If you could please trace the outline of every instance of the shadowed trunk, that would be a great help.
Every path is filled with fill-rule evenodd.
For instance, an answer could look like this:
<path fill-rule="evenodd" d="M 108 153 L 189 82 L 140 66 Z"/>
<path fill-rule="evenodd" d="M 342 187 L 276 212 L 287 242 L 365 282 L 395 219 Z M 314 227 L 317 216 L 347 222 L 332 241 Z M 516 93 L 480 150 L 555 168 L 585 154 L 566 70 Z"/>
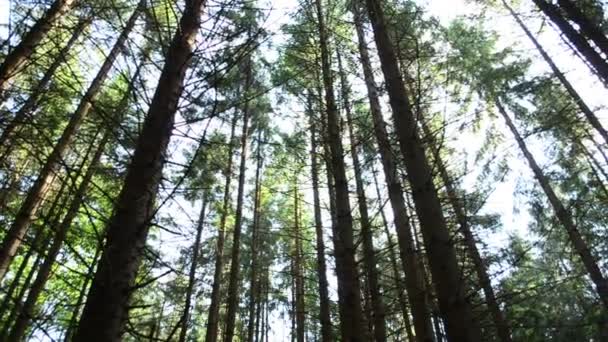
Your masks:
<path fill-rule="evenodd" d="M 361 294 L 355 257 L 352 216 L 349 200 L 349 191 L 345 168 L 343 147 L 341 140 L 340 120 L 334 95 L 330 61 L 329 39 L 321 4 L 321 0 L 315 0 L 317 15 L 322 67 L 322 78 L 325 91 L 325 98 L 327 118 L 327 136 L 331 159 L 331 172 L 335 188 L 336 230 L 337 235 L 334 239 L 335 245 L 336 270 L 338 281 L 338 286 L 341 290 L 343 300 L 341 303 L 340 318 L 342 341 L 347 342 L 365 341 L 364 317 L 361 302 Z"/>
<path fill-rule="evenodd" d="M 583 264 L 596 288 L 596 290 L 605 308 L 608 309 L 608 283 L 596 261 L 590 249 L 584 240 L 573 219 L 571 214 L 562 203 L 555 192 L 548 179 L 528 149 L 527 146 L 501 102 L 495 98 L 495 104 L 499 112 L 504 119 L 509 129 L 514 136 L 520 149 L 527 161 L 535 176 L 548 199 L 554 211 L 557 218 L 565 229 L 574 250 L 580 257 Z"/>
<path fill-rule="evenodd" d="M 154 215 L 154 206 L 157 189 L 161 180 L 166 151 L 172 132 L 177 105 L 181 95 L 186 70 L 192 57 L 193 48 L 200 24 L 204 0 L 190 0 L 185 2 L 185 8 L 176 33 L 167 51 L 166 61 L 160 76 L 157 88 L 153 97 L 120 194 L 115 204 L 114 213 L 107 226 L 106 244 L 100 260 L 74 341 L 119 341 L 128 315 L 128 303 L 142 256 L 144 251 L 150 223 Z"/>
<path fill-rule="evenodd" d="M 448 339 L 455 341 L 468 341 L 472 342 L 481 340 L 481 331 L 473 316 L 471 305 L 465 294 L 465 287 L 450 233 L 448 230 L 427 157 L 417 129 L 416 119 L 411 107 L 392 44 L 390 40 L 382 8 L 381 1 L 366 0 L 370 18 L 393 113 L 394 124 L 413 197 L 420 224 L 426 250 L 442 316 L 446 324 Z"/>
<path fill-rule="evenodd" d="M 519 16 L 505 0 L 503 0 L 503 4 L 534 45 L 539 53 L 550 67 L 554 74 L 558 79 L 583 113 L 593 128 L 595 128 L 605 141 L 608 144 L 608 133 L 592 110 L 584 101 L 579 94 L 567 79 L 561 70 L 557 66 L 552 59 L 524 23 Z"/>
<path fill-rule="evenodd" d="M 374 125 L 374 131 L 383 167 L 384 175 L 388 190 L 389 199 L 392 207 L 397 234 L 402 265 L 406 275 L 406 285 L 408 297 L 412 308 L 412 313 L 417 341 L 431 341 L 433 334 L 430 316 L 427 303 L 423 278 L 417 266 L 419 257 L 413 242 L 412 230 L 406 208 L 402 186 L 397 168 L 397 162 L 394 157 L 382 113 L 377 86 L 374 77 L 364 32 L 362 14 L 357 6 L 353 6 L 355 22 L 359 45 L 359 50 L 370 106 L 370 110 Z"/>
<path fill-rule="evenodd" d="M 68 123 L 62 134 L 42 168 L 36 180 L 28 192 L 21 206 L 0 247 L 0 281 L 2 280 L 22 240 L 37 212 L 44 198 L 43 194 L 50 185 L 52 177 L 56 174 L 63 163 L 64 156 L 68 148 L 93 105 L 95 98 L 100 91 L 116 58 L 123 49 L 127 39 L 143 9 L 143 2 L 141 2 L 130 17 L 125 27 L 83 97 Z"/>
<path fill-rule="evenodd" d="M 3 101 L 4 95 L 4 91 L 8 88 L 8 84 L 12 78 L 18 74 L 36 48 L 47 35 L 57 21 L 69 11 L 76 2 L 76 0 L 56 0 L 46 12 L 23 37 L 20 43 L 5 57 L 4 61 L 0 66 L 0 105 Z"/>

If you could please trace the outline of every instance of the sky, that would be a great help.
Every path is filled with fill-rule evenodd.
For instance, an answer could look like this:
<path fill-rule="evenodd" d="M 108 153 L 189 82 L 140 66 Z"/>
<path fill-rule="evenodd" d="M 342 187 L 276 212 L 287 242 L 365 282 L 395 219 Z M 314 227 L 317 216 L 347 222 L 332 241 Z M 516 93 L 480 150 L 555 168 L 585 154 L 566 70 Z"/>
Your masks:
<path fill-rule="evenodd" d="M 484 240 L 493 248 L 503 247 L 509 234 L 516 233 L 524 237 L 528 234 L 527 227 L 530 218 L 525 209 L 517 210 L 521 205 L 518 197 L 514 196 L 514 190 L 519 178 L 533 179 L 526 164 L 521 158 L 514 143 L 508 143 L 501 147 L 503 154 L 511 156 L 509 160 L 512 171 L 503 181 L 497 184 L 485 208 L 485 212 L 501 213 L 503 228 L 499 233 L 484 235 Z M 569 53 L 554 31 L 546 30 L 539 37 L 540 42 L 545 46 L 558 65 L 566 71 L 567 76 L 586 101 L 594 107 L 605 106 L 608 92 L 587 70 L 583 63 Z M 447 24 L 457 16 L 476 12 L 477 8 L 462 0 L 419 0 L 418 3 L 426 8 L 427 15 L 437 17 L 442 24 Z M 504 12 L 500 15 L 492 15 L 486 25 L 500 34 L 502 39 L 500 43 L 506 46 L 516 43 L 536 57 L 534 48 L 508 15 Z M 268 5 L 272 10 L 265 25 L 270 31 L 277 33 L 281 25 L 289 22 L 289 14 L 296 10 L 299 3 L 295 0 L 269 0 Z M 471 135 L 462 134 L 449 141 L 450 146 L 472 159 L 480 142 L 479 137 Z M 288 323 L 275 316 L 273 329 L 273 341 L 289 341 Z M 0 37 L 6 37 L 8 18 L 8 0 L 0 0 Z M 535 155 L 542 163 L 543 159 L 542 146 L 531 140 L 531 147 Z M 478 174 L 472 172 L 463 178 L 463 187 L 473 186 Z M 537 57 L 533 67 L 535 73 L 549 70 Z M 608 127 L 608 114 L 604 108 L 596 112 L 601 119 Z M 284 132 L 292 129 L 290 121 L 278 121 Z M 173 238 L 167 236 L 161 237 L 157 243 L 161 244 L 170 245 Z M 528 19 L 527 23 L 535 30 L 541 25 L 537 19 Z M 276 33 L 273 43 L 277 45 L 283 42 L 284 36 Z M 197 212 L 190 204 L 182 203 L 187 211 Z M 502 133 L 511 141 L 512 135 L 503 127 Z M 269 58 L 276 58 L 276 52 L 268 49 Z M 331 276 L 330 279 L 335 289 L 335 277 Z M 295 111 L 300 110 L 297 106 L 289 109 Z M 183 221 L 187 223 L 191 219 L 183 217 Z"/>

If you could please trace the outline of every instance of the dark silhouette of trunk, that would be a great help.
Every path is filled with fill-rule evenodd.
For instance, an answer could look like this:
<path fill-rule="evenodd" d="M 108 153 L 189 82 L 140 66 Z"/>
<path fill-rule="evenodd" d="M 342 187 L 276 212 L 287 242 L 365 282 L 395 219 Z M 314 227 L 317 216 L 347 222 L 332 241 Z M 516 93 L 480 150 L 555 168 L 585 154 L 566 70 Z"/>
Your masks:
<path fill-rule="evenodd" d="M 102 247 L 99 242 L 96 247 L 94 256 L 92 262 L 89 266 L 87 270 L 86 276 L 84 280 L 82 285 L 79 290 L 79 294 L 73 310 L 67 327 L 64 335 L 63 342 L 71 342 L 75 330 L 77 326 L 77 322 L 80 314 L 81 308 L 85 300 L 90 281 L 93 279 L 96 264 L 98 259 L 101 252 Z"/>
<path fill-rule="evenodd" d="M 74 341 L 89 341 L 94 340 L 119 341 L 128 315 L 128 303 L 145 246 L 150 224 L 154 214 L 154 206 L 157 189 L 161 180 L 167 145 L 170 139 L 177 107 L 181 94 L 186 70 L 192 57 L 193 48 L 200 24 L 201 14 L 205 0 L 188 0 L 177 31 L 167 51 L 165 63 L 136 147 L 120 194 L 115 204 L 114 213 L 107 226 L 106 232 L 106 244 L 100 260 Z"/>
<path fill-rule="evenodd" d="M 252 229 L 251 258 L 250 286 L 249 301 L 248 340 L 249 342 L 253 342 L 255 336 L 256 310 L 256 305 L 259 299 L 258 296 L 259 291 L 258 266 L 257 260 L 259 251 L 259 233 L 261 218 L 261 174 L 263 162 L 261 153 L 262 135 L 262 130 L 258 129 L 256 158 L 257 162 L 255 178 L 254 201 L 254 215 Z"/>
<path fill-rule="evenodd" d="M 524 140 L 521 136 L 500 100 L 496 99 L 494 101 L 497 108 L 516 140 L 518 145 L 550 203 L 559 221 L 565 229 L 574 250 L 580 257 L 583 264 L 596 288 L 596 290 L 605 308 L 608 309 L 608 281 L 604 276 L 593 255 L 590 249 L 576 226 L 571 214 L 564 206 L 555 192 L 548 179 L 528 149 Z"/>
<path fill-rule="evenodd" d="M 331 72 L 328 30 L 325 26 L 324 16 L 320 0 L 315 0 L 317 14 L 322 66 L 322 77 L 325 90 L 325 98 L 327 117 L 327 135 L 331 158 L 331 168 L 335 189 L 336 218 L 337 222 L 336 231 L 338 235 L 334 240 L 335 244 L 336 270 L 338 281 L 338 286 L 344 294 L 340 312 L 341 332 L 343 342 L 353 342 L 367 340 L 363 327 L 363 313 L 361 303 L 361 294 L 355 258 L 355 252 L 352 217 L 349 199 L 348 185 L 345 168 L 343 148 L 341 141 L 340 120 L 336 105 Z"/>
<path fill-rule="evenodd" d="M 73 220 L 77 214 L 87 190 L 110 136 L 110 131 L 108 130 L 97 145 L 97 149 L 93 155 L 89 166 L 80 184 L 77 189 L 73 199 L 61 223 L 56 229 L 52 243 L 32 285 L 26 299 L 13 327 L 9 336 L 9 340 L 16 341 L 20 341 L 23 337 L 30 322 L 35 316 L 35 307 L 39 296 L 43 291 L 54 264 L 66 237 Z"/>
<path fill-rule="evenodd" d="M 0 104 L 4 96 L 4 92 L 8 87 L 10 80 L 19 73 L 35 49 L 46 36 L 56 22 L 70 10 L 76 0 L 56 0 L 46 12 L 23 37 L 21 41 L 5 58 L 3 62 L 0 66 Z"/>
<path fill-rule="evenodd" d="M 608 39 L 599 26 L 591 20 L 588 16 L 583 13 L 578 5 L 573 0 L 558 0 L 558 4 L 565 12 L 568 18 L 575 22 L 579 27 L 580 32 L 587 38 L 592 41 L 602 52 L 606 56 L 608 56 Z"/>
<path fill-rule="evenodd" d="M 306 317 L 305 307 L 304 278 L 302 260 L 302 242 L 300 222 L 299 191 L 296 183 L 294 190 L 294 258 L 293 256 L 294 264 L 295 301 L 296 342 L 304 342 L 305 338 L 305 315 Z"/>
<path fill-rule="evenodd" d="M 342 66 L 341 56 L 338 51 L 338 67 L 340 78 L 342 97 L 346 118 L 350 142 L 350 148 L 356 184 L 357 199 L 360 218 L 360 231 L 363 247 L 363 265 L 367 279 L 370 298 L 371 309 L 369 322 L 373 327 L 373 334 L 375 342 L 383 342 L 387 340 L 387 336 L 385 323 L 386 319 L 386 312 L 385 305 L 382 298 L 377 267 L 376 252 L 374 248 L 372 226 L 370 221 L 366 195 L 362 175 L 362 169 L 358 154 L 358 142 L 355 134 L 350 101 L 350 92 L 345 73 Z"/>
<path fill-rule="evenodd" d="M 321 327 L 321 342 L 333 342 L 333 336 L 330 313 L 329 300 L 326 259 L 325 254 L 325 244 L 323 238 L 323 230 L 319 190 L 319 170 L 317 154 L 317 131 L 316 120 L 313 118 L 311 96 L 309 93 L 308 98 L 308 105 L 311 136 L 311 169 L 315 226 L 317 266 L 317 274 L 319 285 L 319 319 Z"/>
<path fill-rule="evenodd" d="M 505 0 L 503 0 L 503 4 L 536 48 L 539 53 L 550 67 L 552 71 L 578 106 L 585 116 L 593 128 L 595 128 L 605 141 L 608 143 L 608 133 L 592 110 L 584 101 L 552 59 L 524 23 L 519 16 Z"/>
<path fill-rule="evenodd" d="M 574 29 L 574 28 L 562 14 L 557 6 L 545 0 L 532 0 L 538 7 L 558 28 L 574 46 L 590 65 L 604 83 L 606 86 L 608 83 L 608 64 L 604 58 L 597 52 L 581 34 Z"/>
<path fill-rule="evenodd" d="M 460 269 L 451 237 L 442 210 L 427 157 L 417 129 L 416 119 L 411 107 L 392 44 L 389 37 L 382 8 L 381 1 L 366 0 L 370 18 L 393 113 L 395 128 L 418 216 L 430 266 L 442 315 L 446 324 L 448 339 L 455 341 L 481 341 L 481 331 L 473 316 L 471 305 L 465 294 L 464 278 Z"/>
<path fill-rule="evenodd" d="M 36 247 L 40 245 L 44 236 L 44 229 L 38 229 L 30 243 L 30 248 L 28 248 L 14 276 L 11 280 L 10 284 L 8 288 L 4 294 L 4 297 L 0 306 L 0 319 L 4 314 L 4 313 L 8 312 L 10 303 L 14 301 L 13 294 L 17 289 L 31 257 L 32 257 L 37 250 Z"/>
<path fill-rule="evenodd" d="M 389 254 L 389 259 L 391 264 L 393 275 L 394 286 L 398 296 L 399 306 L 404 323 L 404 325 L 408 339 L 408 341 L 412 342 L 416 341 L 415 335 L 414 335 L 410 319 L 408 304 L 403 286 L 404 281 L 402 279 L 401 273 L 399 269 L 396 252 L 394 248 L 395 244 L 389 229 L 388 221 L 381 204 L 380 209 L 380 215 L 382 220 L 384 231 L 387 241 L 387 246 Z M 381 201 L 382 197 L 376 173 L 372 165 L 372 172 L 378 201 Z"/>
<path fill-rule="evenodd" d="M 203 197 L 203 202 L 199 216 L 197 227 L 197 231 L 194 243 L 192 247 L 192 261 L 190 265 L 186 295 L 186 300 L 184 306 L 184 310 L 181 319 L 181 327 L 178 339 L 179 342 L 186 342 L 187 332 L 189 327 L 191 306 L 192 297 L 196 280 L 196 271 L 200 248 L 202 232 L 204 227 L 207 203 L 206 199 Z"/>
<path fill-rule="evenodd" d="M 224 342 L 232 342 L 234 336 L 236 316 L 240 296 L 239 296 L 240 258 L 240 239 L 242 231 L 242 223 L 245 181 L 247 161 L 247 144 L 249 129 L 249 118 L 250 112 L 249 101 L 246 101 L 243 109 L 243 124 L 241 136 L 241 155 L 239 171 L 239 178 L 237 194 L 237 205 L 235 215 L 235 221 L 233 233 L 230 272 L 228 290 L 228 305 L 226 315 L 226 322 L 224 334 Z M 252 63 L 250 55 L 245 62 L 245 89 L 244 93 L 247 94 L 252 82 Z"/>
<path fill-rule="evenodd" d="M 0 137 L 0 145 L 3 149 L 0 153 L 0 165 L 5 165 L 6 159 L 12 150 L 16 143 L 13 134 L 16 128 L 30 122 L 31 118 L 30 115 L 36 108 L 42 95 L 48 87 L 57 69 L 65 62 L 70 51 L 81 35 L 92 21 L 90 18 L 80 19 L 78 24 L 74 27 L 72 35 L 64 47 L 58 52 L 57 56 L 46 70 L 43 76 L 31 92 L 30 96 L 4 128 Z"/>
<path fill-rule="evenodd" d="M 378 91 L 374 78 L 367 46 L 364 35 L 362 15 L 358 8 L 354 6 L 354 15 L 359 45 L 359 49 L 370 106 L 370 110 L 374 125 L 374 130 L 383 167 L 390 202 L 393 209 L 394 220 L 397 233 L 402 266 L 406 276 L 406 288 L 413 315 L 417 341 L 432 341 L 433 332 L 427 303 L 423 278 L 417 266 L 419 257 L 413 242 L 412 230 L 407 212 L 401 183 L 399 179 L 399 172 L 397 168 L 397 162 L 394 157 L 382 113 Z"/>
<path fill-rule="evenodd" d="M 488 274 L 486 266 L 476 244 L 476 239 L 470 228 L 468 218 L 466 214 L 466 209 L 461 202 L 455 185 L 451 178 L 440 154 L 440 150 L 434 146 L 439 146 L 426 123 L 422 119 L 421 124 L 425 136 L 430 141 L 432 146 L 431 150 L 433 154 L 435 164 L 442 182 L 445 187 L 448 200 L 453 209 L 458 225 L 460 231 L 464 238 L 464 242 L 467 251 L 472 261 L 477 276 L 485 296 L 485 300 L 491 313 L 500 341 L 505 342 L 510 342 L 511 338 L 510 327 L 500 308 L 499 304 L 491 284 L 491 280 Z"/>
<path fill-rule="evenodd" d="M 224 262 L 224 252 L 225 234 L 226 220 L 228 215 L 228 211 L 230 203 L 230 190 L 232 175 L 233 158 L 235 147 L 235 133 L 238 116 L 236 110 L 231 125 L 228 158 L 228 164 L 225 171 L 226 176 L 223 197 L 222 214 L 221 212 L 216 248 L 215 265 L 213 282 L 211 296 L 211 300 L 208 317 L 205 341 L 213 342 L 217 342 L 219 319 L 219 313 L 221 297 L 221 285 L 223 280 L 222 274 Z"/>
<path fill-rule="evenodd" d="M 100 91 L 116 58 L 123 49 L 128 36 L 132 30 L 143 7 L 143 2 L 141 2 L 130 17 L 125 27 L 80 102 L 76 110 L 71 117 L 62 134 L 42 168 L 36 180 L 28 192 L 21 206 L 0 247 L 0 281 L 2 280 L 31 222 L 35 217 L 44 197 L 43 194 L 50 185 L 52 177 L 57 173 L 64 160 L 64 156 L 70 144 L 93 105 L 94 100 Z"/>

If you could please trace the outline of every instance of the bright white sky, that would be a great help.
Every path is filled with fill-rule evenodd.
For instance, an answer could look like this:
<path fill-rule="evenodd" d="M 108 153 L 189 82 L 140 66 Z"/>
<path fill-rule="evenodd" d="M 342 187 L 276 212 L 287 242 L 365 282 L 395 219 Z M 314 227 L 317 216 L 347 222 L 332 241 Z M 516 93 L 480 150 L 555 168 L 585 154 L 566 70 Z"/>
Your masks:
<path fill-rule="evenodd" d="M 526 236 L 528 217 L 525 209 L 519 212 L 514 209 L 518 199 L 513 194 L 517 178 L 524 177 L 529 180 L 533 179 L 525 163 L 518 157 L 510 159 L 510 165 L 513 171 L 503 182 L 496 185 L 495 191 L 487 203 L 486 212 L 500 213 L 503 221 L 503 229 L 500 233 L 486 236 L 485 240 L 495 249 L 504 245 L 508 233 L 516 233 Z M 608 94 L 603 86 L 592 76 L 581 62 L 568 53 L 556 34 L 549 30 L 540 36 L 541 42 L 555 59 L 558 65 L 566 71 L 569 78 L 587 102 L 596 107 L 604 105 Z M 417 0 L 428 10 L 428 14 L 437 17 L 444 25 L 459 15 L 476 12 L 475 8 L 461 0 Z M 536 56 L 533 47 L 508 15 L 504 13 L 500 15 L 493 15 L 490 27 L 500 33 L 504 46 L 516 43 Z M 289 21 L 288 13 L 293 12 L 298 6 L 297 0 L 271 0 L 261 7 L 270 7 L 274 8 L 267 22 L 267 28 L 276 33 L 281 25 Z M 479 137 L 463 134 L 449 142 L 451 146 L 468 154 L 471 159 L 480 143 Z M 289 323 L 275 316 L 272 341 L 289 341 Z M 0 0 L 0 37 L 6 37 L 8 18 L 8 0 Z M 518 156 L 518 151 L 512 142 L 502 147 L 505 154 L 509 153 L 514 156 Z M 531 144 L 536 157 L 542 162 L 542 147 Z M 171 237 L 160 237 L 159 244 L 171 245 L 175 239 Z M 464 178 L 464 184 L 472 186 L 477 174 L 472 174 Z M 532 69 L 536 71 L 547 70 L 543 62 L 539 60 Z M 596 112 L 606 125 L 608 118 L 605 109 Z M 528 25 L 535 31 L 539 26 L 538 20 L 528 20 Z M 282 121 L 284 131 L 291 131 L 290 122 Z M 198 211 L 188 204 L 184 203 L 184 207 L 192 210 L 191 215 L 195 216 Z M 282 41 L 282 35 L 275 35 L 275 44 Z M 505 130 L 504 135 L 509 140 L 513 137 Z M 335 288 L 335 278 L 331 277 L 332 283 Z M 503 122 L 498 123 L 499 128 Z"/>

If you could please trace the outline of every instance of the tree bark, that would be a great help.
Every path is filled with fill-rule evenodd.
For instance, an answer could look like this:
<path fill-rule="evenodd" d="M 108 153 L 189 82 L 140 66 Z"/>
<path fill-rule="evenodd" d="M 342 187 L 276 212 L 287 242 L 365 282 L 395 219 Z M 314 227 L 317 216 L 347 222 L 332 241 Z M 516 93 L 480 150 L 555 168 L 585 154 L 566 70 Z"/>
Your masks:
<path fill-rule="evenodd" d="M 361 294 L 355 258 L 355 252 L 352 217 L 349 199 L 348 185 L 345 168 L 343 147 L 341 141 L 340 120 L 336 105 L 331 72 L 328 31 L 325 25 L 321 2 L 321 0 L 315 0 L 318 22 L 318 26 L 321 54 L 323 83 L 325 90 L 325 98 L 327 117 L 328 142 L 330 148 L 332 173 L 335 187 L 337 225 L 336 230 L 338 234 L 335 245 L 336 267 L 338 285 L 343 293 L 343 307 L 340 311 L 341 317 L 341 335 L 344 342 L 365 341 L 363 325 L 364 318 L 361 303 Z"/>
<path fill-rule="evenodd" d="M 579 94 L 567 79 L 561 70 L 557 66 L 552 59 L 524 23 L 519 16 L 507 2 L 503 0 L 503 4 L 508 11 L 528 37 L 551 69 L 554 74 L 558 79 L 583 113 L 591 125 L 602 137 L 607 144 L 608 142 L 608 133 L 592 110 L 584 101 Z"/>
<path fill-rule="evenodd" d="M 493 100 L 499 112 L 504 119 L 509 129 L 514 136 L 521 151 L 528 162 L 535 176 L 548 199 L 559 221 L 566 231 L 574 250 L 580 257 L 583 264 L 596 288 L 597 293 L 605 308 L 608 309 L 608 281 L 604 276 L 593 255 L 587 244 L 584 240 L 574 221 L 570 212 L 566 209 L 553 189 L 548 179 L 528 149 L 526 143 L 517 130 L 513 122 L 499 99 Z"/>
<path fill-rule="evenodd" d="M 323 229 L 319 191 L 319 173 L 317 153 L 317 132 L 316 121 L 313 117 L 312 112 L 312 104 L 310 100 L 312 95 L 308 94 L 309 102 L 309 116 L 311 136 L 311 166 L 314 215 L 316 240 L 317 274 L 319 285 L 319 319 L 321 326 L 321 342 L 334 342 L 330 314 L 330 309 L 328 288 L 327 271 L 325 252 L 325 245 L 323 235 Z"/>
<path fill-rule="evenodd" d="M 27 297 L 11 331 L 9 336 L 9 340 L 16 341 L 22 340 L 31 319 L 35 318 L 35 307 L 39 296 L 42 292 L 54 265 L 58 255 L 73 221 L 77 214 L 82 202 L 110 136 L 110 132 L 108 129 L 98 144 L 89 166 L 81 182 L 61 223 L 56 229 L 53 241 L 29 291 Z"/>
<path fill-rule="evenodd" d="M 145 245 L 150 223 L 154 214 L 154 205 L 157 189 L 161 180 L 166 151 L 172 132 L 177 105 L 181 94 L 186 70 L 192 57 L 192 53 L 201 20 L 201 14 L 205 0 L 188 0 L 177 31 L 167 51 L 166 61 L 160 76 L 158 86 L 153 97 L 130 165 L 112 217 L 107 227 L 107 241 L 99 263 L 74 341 L 119 341 L 128 315 L 128 303 Z"/>
<path fill-rule="evenodd" d="M 236 317 L 239 301 L 240 263 L 240 241 L 242 230 L 243 207 L 245 180 L 246 175 L 249 125 L 250 108 L 249 101 L 246 101 L 243 110 L 243 125 L 241 135 L 241 157 L 239 171 L 239 178 L 237 194 L 237 205 L 235 215 L 235 222 L 233 232 L 230 272 L 228 290 L 228 305 L 226 315 L 226 322 L 224 334 L 224 342 L 232 342 L 234 337 Z M 248 56 L 245 66 L 245 96 L 249 96 L 247 94 L 252 82 L 252 65 L 251 56 Z"/>
<path fill-rule="evenodd" d="M 56 0 L 46 12 L 24 36 L 19 44 L 5 57 L 4 61 L 0 66 L 0 105 L 3 101 L 5 89 L 7 89 L 11 79 L 19 73 L 35 49 L 46 36 L 56 22 L 69 11 L 76 2 L 76 0 Z"/>
<path fill-rule="evenodd" d="M 360 218 L 360 232 L 362 239 L 364 257 L 363 262 L 369 290 L 371 303 L 371 318 L 370 322 L 373 326 L 373 333 L 375 342 L 385 342 L 387 338 L 385 322 L 386 320 L 386 310 L 382 297 L 377 266 L 376 253 L 373 242 L 373 237 L 372 226 L 370 221 L 366 195 L 362 175 L 362 169 L 358 154 L 358 142 L 355 134 L 350 99 L 350 92 L 345 73 L 343 69 L 340 53 L 338 51 L 338 66 L 340 77 L 342 96 L 350 142 L 350 149 L 356 184 L 357 199 Z"/>
<path fill-rule="evenodd" d="M 597 24 L 593 23 L 572 0 L 558 0 L 558 4 L 566 13 L 568 18 L 575 22 L 579 27 L 581 33 L 595 44 L 602 52 L 606 56 L 608 56 L 608 39 Z"/>
<path fill-rule="evenodd" d="M 463 276 L 459 267 L 452 239 L 445 220 L 429 163 L 417 130 L 416 119 L 411 107 L 392 44 L 389 37 L 382 8 L 381 1 L 366 0 L 367 6 L 373 29 L 377 47 L 393 113 L 394 124 L 412 193 L 422 232 L 441 312 L 445 322 L 449 339 L 456 341 L 481 341 L 481 331 L 473 316 L 471 305 L 466 297 Z"/>
<path fill-rule="evenodd" d="M 207 323 L 205 341 L 213 342 L 217 342 L 219 322 L 219 313 L 221 298 L 221 285 L 223 280 L 222 273 L 224 265 L 224 252 L 225 234 L 226 220 L 228 215 L 228 211 L 230 203 L 230 190 L 232 175 L 233 158 L 235 147 L 234 143 L 236 126 L 238 119 L 237 111 L 235 111 L 231 126 L 228 157 L 228 164 L 225 172 L 226 176 L 223 197 L 222 213 L 221 213 L 217 239 L 214 275 L 211 296 L 211 300 Z"/>
<path fill-rule="evenodd" d="M 258 143 L 256 156 L 257 162 L 255 178 L 254 201 L 254 215 L 252 229 L 251 258 L 249 305 L 248 335 L 247 336 L 249 342 L 254 342 L 255 333 L 256 311 L 256 304 L 259 300 L 258 295 L 259 282 L 258 275 L 258 264 L 257 259 L 259 251 L 259 233 L 261 218 L 261 174 L 263 162 L 261 153 L 262 135 L 262 130 L 258 129 L 257 143 Z"/>
<path fill-rule="evenodd" d="M 0 166 L 4 166 L 7 158 L 15 144 L 13 137 L 15 129 L 24 124 L 29 122 L 31 118 L 30 115 L 35 109 L 39 102 L 41 96 L 45 91 L 50 83 L 57 69 L 65 62 L 70 51 L 92 20 L 91 18 L 86 18 L 80 20 L 74 29 L 70 38 L 64 47 L 58 52 L 57 56 L 46 70 L 43 76 L 32 91 L 28 99 L 4 128 L 0 137 L 0 145 L 3 149 L 0 153 Z"/>
<path fill-rule="evenodd" d="M 538 7 L 559 29 L 576 48 L 590 65 L 600 78 L 605 85 L 608 85 L 608 64 L 604 58 L 596 51 L 580 33 L 575 30 L 562 14 L 557 6 L 545 0 L 532 0 Z"/>
<path fill-rule="evenodd" d="M 295 311 L 296 333 L 296 342 L 304 342 L 305 338 L 305 305 L 304 280 L 302 260 L 302 248 L 299 206 L 299 191 L 297 185 L 294 188 L 294 225 L 295 231 L 294 252 L 295 300 Z"/>
<path fill-rule="evenodd" d="M 419 257 L 413 242 L 412 229 L 406 208 L 402 186 L 397 168 L 397 162 L 394 157 L 391 144 L 389 140 L 385 122 L 383 118 L 378 91 L 374 77 L 364 32 L 362 14 L 357 7 L 353 5 L 355 22 L 358 39 L 359 52 L 370 105 L 370 110 L 374 125 L 374 130 L 383 167 L 384 175 L 388 190 L 389 198 L 393 212 L 395 226 L 397 233 L 402 266 L 406 275 L 406 286 L 409 300 L 412 308 L 417 341 L 428 341 L 432 340 L 433 333 L 425 290 L 423 277 L 417 266 Z"/>
<path fill-rule="evenodd" d="M 135 10 L 129 19 L 125 27 L 83 97 L 68 123 L 62 134 L 42 168 L 36 180 L 30 189 L 4 239 L 0 248 L 0 281 L 2 280 L 22 240 L 37 212 L 44 198 L 43 194 L 50 185 L 52 177 L 57 173 L 64 160 L 64 156 L 68 148 L 93 105 L 94 99 L 100 91 L 105 80 L 115 60 L 124 47 L 124 45 L 138 18 L 143 9 L 143 0 Z"/>
<path fill-rule="evenodd" d="M 206 214 L 207 200 L 204 198 L 199 216 L 196 235 L 194 243 L 192 247 L 192 261 L 190 265 L 186 295 L 186 300 L 184 306 L 184 310 L 181 319 L 181 327 L 178 339 L 179 342 L 185 342 L 189 326 L 192 297 L 196 280 L 196 275 L 197 263 L 200 249 L 202 232 L 204 227 Z"/>
<path fill-rule="evenodd" d="M 394 249 L 395 244 L 394 243 L 389 228 L 387 219 L 381 204 L 380 205 L 380 213 L 382 220 L 384 231 L 387 241 L 387 246 L 393 273 L 394 286 L 398 296 L 399 305 L 404 323 L 404 325 L 408 339 L 408 341 L 413 342 L 416 340 L 411 324 L 407 300 L 405 294 L 405 290 L 402 286 L 403 282 L 400 270 L 398 265 L 397 256 Z M 372 170 L 378 201 L 383 200 L 375 170 Z"/>
<path fill-rule="evenodd" d="M 492 286 L 490 278 L 485 264 L 476 244 L 476 239 L 469 225 L 469 221 L 466 213 L 466 209 L 460 201 L 457 190 L 452 180 L 440 154 L 440 150 L 434 146 L 439 146 L 426 123 L 422 119 L 421 124 L 425 136 L 431 141 L 433 157 L 441 180 L 446 190 L 448 200 L 453 209 L 460 230 L 464 238 L 466 249 L 473 263 L 474 268 L 485 296 L 485 300 L 492 316 L 497 332 L 499 340 L 503 342 L 511 342 L 510 326 L 501 309 Z"/>

